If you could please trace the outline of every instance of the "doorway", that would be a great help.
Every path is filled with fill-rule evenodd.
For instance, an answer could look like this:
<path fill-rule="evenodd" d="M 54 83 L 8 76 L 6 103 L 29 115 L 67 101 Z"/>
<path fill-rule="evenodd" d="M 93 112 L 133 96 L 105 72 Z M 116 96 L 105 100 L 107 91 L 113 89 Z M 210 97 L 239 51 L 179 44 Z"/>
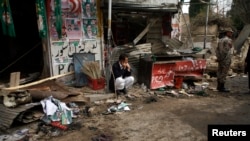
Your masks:
<path fill-rule="evenodd" d="M 1 21 L 0 24 L 0 41 L 1 45 L 0 58 L 0 80 L 9 80 L 10 72 L 20 72 L 22 76 L 30 73 L 39 72 L 41 73 L 43 68 L 43 53 L 41 41 L 38 31 L 37 20 L 35 0 L 22 1 L 18 0 L 9 0 L 15 29 L 16 37 L 11 37 L 3 35 Z"/>

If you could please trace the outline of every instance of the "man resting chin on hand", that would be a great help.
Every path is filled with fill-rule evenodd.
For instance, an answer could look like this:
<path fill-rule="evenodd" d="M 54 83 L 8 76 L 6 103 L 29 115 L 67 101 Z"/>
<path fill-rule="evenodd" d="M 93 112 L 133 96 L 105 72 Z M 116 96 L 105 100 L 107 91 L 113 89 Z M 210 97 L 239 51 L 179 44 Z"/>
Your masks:
<path fill-rule="evenodd" d="M 126 54 L 122 54 L 119 56 L 119 60 L 112 65 L 112 70 L 111 77 L 109 81 L 109 89 L 113 92 L 117 91 L 116 92 L 118 95 L 122 93 L 127 94 L 127 89 L 131 86 L 132 86 L 134 82 L 134 77 L 130 74 L 132 74 L 132 70 L 128 62 L 128 56 Z"/>

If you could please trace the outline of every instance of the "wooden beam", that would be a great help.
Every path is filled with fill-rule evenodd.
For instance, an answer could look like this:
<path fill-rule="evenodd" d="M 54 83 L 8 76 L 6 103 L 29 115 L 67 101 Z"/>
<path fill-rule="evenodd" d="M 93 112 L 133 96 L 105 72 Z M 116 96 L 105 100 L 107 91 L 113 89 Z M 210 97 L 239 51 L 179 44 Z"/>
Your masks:
<path fill-rule="evenodd" d="M 2 90 L 10 91 L 19 89 L 35 85 L 45 82 L 51 80 L 59 78 L 65 76 L 69 75 L 74 73 L 74 71 L 69 72 L 64 74 L 62 74 L 55 76 L 54 76 L 47 78 L 41 80 L 26 84 L 18 86 L 11 87 L 7 88 L 2 88 Z"/>

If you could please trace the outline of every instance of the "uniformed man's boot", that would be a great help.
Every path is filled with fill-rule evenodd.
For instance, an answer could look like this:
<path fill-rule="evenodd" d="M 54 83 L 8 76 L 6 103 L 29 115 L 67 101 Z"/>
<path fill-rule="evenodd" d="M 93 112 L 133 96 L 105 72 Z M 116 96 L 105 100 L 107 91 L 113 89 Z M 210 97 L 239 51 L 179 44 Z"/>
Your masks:
<path fill-rule="evenodd" d="M 221 85 L 220 89 L 218 90 L 221 92 L 230 92 L 230 90 L 225 88 L 224 85 L 224 83 L 219 84 Z"/>
<path fill-rule="evenodd" d="M 221 87 L 221 83 L 217 81 L 217 90 L 220 91 Z"/>

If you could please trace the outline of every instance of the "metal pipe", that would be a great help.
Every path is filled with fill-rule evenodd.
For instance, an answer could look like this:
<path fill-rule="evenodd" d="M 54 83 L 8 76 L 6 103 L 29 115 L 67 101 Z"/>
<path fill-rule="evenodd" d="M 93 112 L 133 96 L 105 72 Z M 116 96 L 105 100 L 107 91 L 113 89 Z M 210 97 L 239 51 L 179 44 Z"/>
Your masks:
<path fill-rule="evenodd" d="M 210 4 L 209 5 L 210 1 L 209 0 L 209 3 L 207 3 L 207 8 L 206 17 L 205 30 L 204 43 L 204 50 L 206 47 L 207 33 L 208 23 L 208 18 L 209 14 Z"/>
<path fill-rule="evenodd" d="M 112 34 L 111 30 L 111 26 L 112 10 L 112 0 L 109 0 L 108 11 L 108 26 L 107 41 L 107 47 L 106 49 L 107 53 L 107 57 L 108 63 L 106 65 L 106 73 L 105 77 L 106 81 L 106 91 L 108 94 L 109 90 L 109 83 L 110 71 L 110 67 L 111 63 L 110 65 L 111 49 L 111 38 Z"/>
<path fill-rule="evenodd" d="M 111 20 L 112 16 L 111 18 L 112 12 L 112 0 L 109 0 L 108 11 L 108 37 L 107 35 L 108 39 L 109 41 L 111 38 Z"/>
<path fill-rule="evenodd" d="M 185 17 L 183 13 L 182 7 L 180 7 L 181 13 L 183 17 L 186 27 L 188 31 L 188 34 L 190 38 L 192 46 L 193 49 L 194 47 L 193 41 L 190 29 L 186 21 Z"/>

